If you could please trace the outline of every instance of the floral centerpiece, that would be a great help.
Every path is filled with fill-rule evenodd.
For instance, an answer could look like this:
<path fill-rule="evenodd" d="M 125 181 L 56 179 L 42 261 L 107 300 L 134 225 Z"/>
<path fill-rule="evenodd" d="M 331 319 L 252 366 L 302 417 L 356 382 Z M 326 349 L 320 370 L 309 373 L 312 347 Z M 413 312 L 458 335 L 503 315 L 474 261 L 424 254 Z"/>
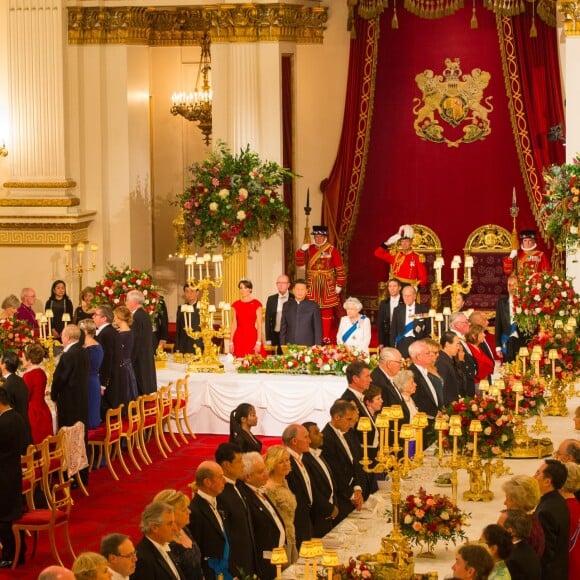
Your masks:
<path fill-rule="evenodd" d="M 566 380 L 575 377 L 580 376 L 580 341 L 577 340 L 576 327 L 565 325 L 558 325 L 554 328 L 540 329 L 532 338 L 528 346 L 530 353 L 534 346 L 539 345 L 542 349 L 542 358 L 540 361 L 540 367 L 546 375 L 551 375 L 551 362 L 548 358 L 549 351 L 553 349 L 557 350 L 559 356 L 555 363 L 555 372 L 558 379 Z"/>
<path fill-rule="evenodd" d="M 533 274 L 528 278 L 519 280 L 514 297 L 514 321 L 520 329 L 531 334 L 535 333 L 540 325 L 551 327 L 559 319 L 564 325 L 571 317 L 577 320 L 580 314 L 579 300 L 570 280 L 550 273 L 541 272 Z"/>
<path fill-rule="evenodd" d="M 575 248 L 580 241 L 579 231 L 580 221 L 580 155 L 576 155 L 572 163 L 552 166 L 545 170 L 543 174 L 546 185 L 541 213 L 546 216 L 545 229 L 560 250 L 566 249 L 566 247 Z"/>
<path fill-rule="evenodd" d="M 525 376 L 514 374 L 508 374 L 504 375 L 504 381 L 505 387 L 502 393 L 502 397 L 504 406 L 511 414 L 515 413 L 516 403 L 515 394 L 513 391 L 513 386 L 516 381 L 522 382 L 523 389 L 518 402 L 519 414 L 529 416 L 540 415 L 546 403 L 545 393 L 546 383 L 545 379 L 527 372 Z"/>
<path fill-rule="evenodd" d="M 222 245 L 226 251 L 239 248 L 244 241 L 252 249 L 263 239 L 269 238 L 280 228 L 286 226 L 289 220 L 289 210 L 277 190 L 287 180 L 293 177 L 293 173 L 274 162 L 261 160 L 258 154 L 250 150 L 249 145 L 235 156 L 221 141 L 209 158 L 190 167 L 191 183 L 178 197 L 176 204 L 183 209 L 184 225 L 182 235 L 186 243 L 191 243 L 211 249 Z"/>
<path fill-rule="evenodd" d="M 15 351 L 20 354 L 26 347 L 27 345 L 36 341 L 35 332 L 33 328 L 25 321 L 8 318 L 0 321 L 0 354 L 9 351 Z"/>
<path fill-rule="evenodd" d="M 422 486 L 417 494 L 408 495 L 402 503 L 400 514 L 400 522 L 401 532 L 408 538 L 410 545 L 421 546 L 425 545 L 430 553 L 437 542 L 442 541 L 447 545 L 451 541 L 454 545 L 459 541 L 465 541 L 467 537 L 464 528 L 471 516 L 458 508 L 448 496 L 437 494 L 429 494 Z"/>
<path fill-rule="evenodd" d="M 461 416 L 462 435 L 457 440 L 460 452 L 465 453 L 473 450 L 473 438 L 469 432 L 469 426 L 472 420 L 481 420 L 482 432 L 477 440 L 479 456 L 485 459 L 496 457 L 511 450 L 514 444 L 514 426 L 513 415 L 504 403 L 500 404 L 493 398 L 476 395 L 472 397 L 466 397 L 445 407 L 444 411 L 447 421 L 452 414 Z M 444 448 L 449 448 L 453 443 L 451 437 L 444 437 L 443 442 Z"/>
<path fill-rule="evenodd" d="M 333 571 L 333 580 L 372 580 L 374 577 L 374 567 L 370 564 L 351 557 L 346 565 L 338 565 Z M 328 576 L 325 570 L 322 570 L 318 578 L 327 578 Z"/>
<path fill-rule="evenodd" d="M 246 355 L 237 370 L 242 373 L 276 372 L 294 374 L 315 374 L 344 375 L 347 366 L 352 362 L 361 360 L 367 363 L 372 367 L 377 366 L 376 358 L 371 358 L 368 354 L 349 349 L 343 345 L 330 345 L 306 347 L 294 345 L 287 345 L 285 352 L 281 355 L 271 356 L 264 358 L 256 354 Z"/>
<path fill-rule="evenodd" d="M 149 272 L 145 270 L 132 269 L 128 266 L 122 266 L 120 269 L 113 265 L 109 264 L 108 270 L 105 274 L 103 279 L 96 284 L 95 289 L 95 298 L 96 304 L 104 302 L 109 303 L 112 309 L 124 304 L 127 292 L 134 290 L 138 290 L 142 292 L 145 299 L 143 307 L 153 321 L 160 307 L 161 296 L 159 287 L 156 286 Z"/>

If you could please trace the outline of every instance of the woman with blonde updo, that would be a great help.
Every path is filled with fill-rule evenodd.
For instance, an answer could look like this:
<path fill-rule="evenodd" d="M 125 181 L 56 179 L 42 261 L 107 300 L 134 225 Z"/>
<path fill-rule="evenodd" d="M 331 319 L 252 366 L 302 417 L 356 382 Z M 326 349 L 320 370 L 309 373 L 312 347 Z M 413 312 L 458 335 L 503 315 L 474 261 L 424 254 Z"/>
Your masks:
<path fill-rule="evenodd" d="M 114 325 L 118 330 L 120 338 L 118 345 L 120 349 L 116 358 L 119 362 L 119 370 L 117 378 L 117 384 L 121 385 L 121 391 L 126 402 L 137 399 L 139 394 L 136 377 L 132 363 L 133 337 L 130 328 L 133 323 L 133 316 L 130 310 L 125 306 L 119 306 L 114 311 Z"/>
<path fill-rule="evenodd" d="M 286 535 L 286 545 L 285 547 L 290 565 L 298 560 L 298 553 L 296 545 L 296 539 L 294 523 L 294 517 L 297 505 L 296 498 L 288 486 L 286 479 L 291 470 L 290 455 L 284 446 L 278 445 L 274 445 L 269 448 L 264 457 L 264 461 L 266 469 L 269 475 L 268 480 L 265 486 L 266 494 L 278 511 L 284 523 Z"/>
<path fill-rule="evenodd" d="M 517 475 L 502 484 L 502 489 L 505 494 L 505 505 L 507 509 L 512 509 L 521 510 L 531 515 L 532 523 L 532 530 L 528 542 L 541 560 L 543 554 L 545 545 L 545 541 L 543 529 L 537 518 L 533 513 L 539 502 L 541 495 L 539 485 L 535 478 L 525 475 Z"/>
<path fill-rule="evenodd" d="M 85 552 L 80 554 L 75 560 L 72 567 L 72 571 L 76 580 L 111 580 L 112 574 L 108 567 L 107 560 L 100 554 L 93 552 Z"/>
<path fill-rule="evenodd" d="M 0 320 L 4 320 L 13 319 L 15 314 L 18 309 L 20 305 L 20 301 L 15 295 L 11 294 L 4 299 L 1 304 L 0 311 Z"/>
<path fill-rule="evenodd" d="M 177 563 L 185 578 L 189 580 L 202 580 L 204 579 L 201 563 L 201 552 L 196 542 L 191 535 L 188 528 L 189 520 L 190 516 L 189 499 L 184 493 L 173 489 L 167 489 L 160 492 L 154 497 L 153 502 L 160 503 L 165 503 L 173 507 L 175 516 L 175 521 L 178 531 L 174 539 L 169 543 L 170 549 L 174 559 Z"/>

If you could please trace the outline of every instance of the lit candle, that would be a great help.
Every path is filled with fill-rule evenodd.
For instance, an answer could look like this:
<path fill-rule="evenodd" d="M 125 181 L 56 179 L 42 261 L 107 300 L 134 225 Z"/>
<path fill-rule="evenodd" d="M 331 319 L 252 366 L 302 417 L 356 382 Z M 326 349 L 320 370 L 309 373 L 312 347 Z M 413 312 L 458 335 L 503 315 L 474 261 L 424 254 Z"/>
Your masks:
<path fill-rule="evenodd" d="M 65 261 L 65 267 L 69 267 L 70 263 L 70 257 L 71 249 L 72 249 L 70 244 L 66 244 L 64 247 Z"/>
<path fill-rule="evenodd" d="M 201 281 L 203 277 L 203 273 L 202 268 L 203 268 L 204 260 L 202 256 L 198 257 L 196 262 L 198 266 L 199 276 L 199 281 Z"/>
<path fill-rule="evenodd" d="M 69 314 L 65 312 L 62 316 L 62 320 L 64 323 L 64 327 L 68 326 L 67 325 L 71 320 L 70 314 Z"/>

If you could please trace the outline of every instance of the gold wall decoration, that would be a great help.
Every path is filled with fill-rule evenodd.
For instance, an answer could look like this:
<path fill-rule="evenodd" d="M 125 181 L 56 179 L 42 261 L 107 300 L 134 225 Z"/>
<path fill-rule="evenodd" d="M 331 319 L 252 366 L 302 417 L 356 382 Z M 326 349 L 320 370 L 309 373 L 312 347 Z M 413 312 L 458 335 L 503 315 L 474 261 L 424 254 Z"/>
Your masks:
<path fill-rule="evenodd" d="M 176 46 L 199 45 L 204 31 L 209 32 L 213 43 L 273 41 L 284 41 L 302 44 L 322 44 L 328 16 L 327 7 L 277 4 L 229 4 L 183 7 L 136 7 L 68 6 L 68 39 L 70 44 L 132 44 L 154 46 Z"/>
<path fill-rule="evenodd" d="M 442 75 L 438 75 L 428 69 L 416 75 L 415 80 L 423 95 L 422 99 L 414 98 L 413 113 L 416 117 L 414 123 L 415 132 L 421 139 L 437 143 L 445 143 L 449 147 L 457 147 L 461 144 L 482 140 L 492 132 L 488 116 L 493 110 L 490 96 L 484 98 L 484 91 L 487 87 L 491 78 L 490 73 L 477 68 L 473 69 L 470 74 L 462 74 L 459 58 L 446 58 Z M 454 139 L 447 138 L 444 134 L 444 126 L 441 121 L 454 128 L 460 128 L 461 136 Z"/>
<path fill-rule="evenodd" d="M 564 17 L 564 29 L 566 36 L 580 36 L 580 1 L 561 0 L 559 6 L 559 10 Z"/>
<path fill-rule="evenodd" d="M 0 198 L 0 207 L 72 207 L 80 205 L 80 199 L 75 197 L 71 197 L 67 198 L 41 198 L 43 199 L 35 198 Z"/>
<path fill-rule="evenodd" d="M 14 224 L 0 223 L 0 246 L 62 246 L 68 244 L 74 244 L 88 240 L 88 231 L 89 221 L 79 224 L 48 224 L 24 223 Z"/>

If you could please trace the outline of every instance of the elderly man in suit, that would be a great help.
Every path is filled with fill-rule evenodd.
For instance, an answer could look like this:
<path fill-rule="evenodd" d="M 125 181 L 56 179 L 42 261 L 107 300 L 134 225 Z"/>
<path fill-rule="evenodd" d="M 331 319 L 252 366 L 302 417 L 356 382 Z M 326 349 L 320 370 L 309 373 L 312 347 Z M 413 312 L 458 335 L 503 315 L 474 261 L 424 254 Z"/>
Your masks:
<path fill-rule="evenodd" d="M 249 576 L 257 572 L 256 550 L 249 509 L 238 488 L 239 483 L 243 474 L 243 466 L 242 453 L 238 445 L 234 443 L 221 443 L 215 451 L 215 460 L 222 467 L 225 479 L 224 490 L 217 497 L 218 510 L 224 515 L 227 536 L 234 539 L 230 545 L 229 568 L 234 575 L 239 575 L 241 570 Z"/>
<path fill-rule="evenodd" d="M 276 577 L 276 568 L 269 562 L 273 548 L 278 547 L 284 547 L 286 543 L 286 533 L 283 521 L 276 509 L 265 494 L 264 486 L 269 478 L 262 456 L 257 452 L 243 453 L 243 481 L 240 485 L 240 491 L 250 511 L 254 534 L 257 555 L 258 577 L 264 579 L 272 579 Z"/>
<path fill-rule="evenodd" d="M 470 323 L 464 312 L 454 312 L 449 319 L 449 330 L 458 336 L 463 354 L 463 360 L 458 362 L 458 367 L 462 372 L 465 379 L 464 392 L 460 392 L 460 395 L 474 396 L 475 392 L 475 380 L 478 370 L 478 365 L 465 340 L 465 334 L 469 331 Z"/>
<path fill-rule="evenodd" d="M 277 289 L 277 293 L 269 296 L 266 304 L 265 323 L 266 339 L 274 347 L 276 347 L 276 353 L 281 355 L 280 334 L 282 318 L 282 312 L 284 304 L 290 300 L 294 300 L 294 296 L 290 289 L 290 280 L 287 275 L 283 274 L 277 277 L 276 283 Z"/>
<path fill-rule="evenodd" d="M 312 539 L 312 525 L 310 513 L 314 499 L 312 485 L 309 473 L 303 461 L 304 455 L 309 451 L 310 441 L 308 431 L 304 426 L 297 424 L 292 424 L 285 428 L 282 434 L 282 441 L 290 456 L 291 471 L 286 477 L 289 488 L 296 498 L 297 506 L 294 516 L 294 523 L 296 535 L 296 544 L 298 551 L 303 541 Z"/>
<path fill-rule="evenodd" d="M 150 317 L 143 308 L 144 298 L 143 293 L 137 290 L 132 290 L 126 294 L 126 305 L 133 315 L 133 323 L 131 330 L 134 340 L 131 358 L 136 378 L 139 391 L 142 394 L 149 394 L 157 391 L 157 384 L 153 346 L 153 329 Z"/>
<path fill-rule="evenodd" d="M 38 336 L 39 328 L 39 324 L 36 318 L 36 314 L 32 307 L 36 301 L 36 293 L 34 289 L 29 287 L 24 287 L 21 292 L 21 303 L 16 312 L 15 317 L 18 320 L 24 321 L 34 329 L 36 337 Z"/>
<path fill-rule="evenodd" d="M 223 471 L 220 465 L 212 461 L 202 461 L 196 471 L 195 482 L 198 489 L 190 505 L 191 512 L 190 516 L 189 529 L 200 549 L 202 557 L 202 567 L 205 579 L 213 579 L 228 570 L 230 548 L 223 515 L 218 511 L 217 498 L 222 492 L 225 486 L 225 479 Z"/>
<path fill-rule="evenodd" d="M 396 307 L 403 303 L 401 295 L 401 283 L 396 278 L 391 278 L 387 284 L 387 296 L 379 305 L 377 320 L 377 324 L 379 348 L 390 346 L 394 346 L 391 342 L 390 330 L 393 313 Z"/>
<path fill-rule="evenodd" d="M 541 496 L 539 504 L 534 512 L 544 530 L 545 544 L 544 552 L 541 559 L 542 578 L 549 578 L 555 580 L 567 580 L 569 568 L 568 551 L 568 545 L 570 528 L 570 514 L 566 500 L 559 492 L 568 478 L 568 472 L 564 464 L 554 459 L 546 459 L 539 467 L 534 476 L 539 485 Z"/>
<path fill-rule="evenodd" d="M 390 332 L 391 340 L 391 344 L 400 351 L 403 357 L 408 358 L 409 354 L 409 346 L 415 341 L 429 336 L 431 331 L 430 318 L 420 316 L 428 313 L 427 305 L 417 304 L 416 301 L 417 292 L 413 286 L 405 286 L 402 291 L 403 304 L 396 307 L 393 313 Z"/>
<path fill-rule="evenodd" d="M 371 373 L 372 384 L 378 386 L 381 390 L 384 406 L 401 405 L 405 417 L 404 422 L 408 423 L 410 419 L 409 410 L 400 392 L 394 384 L 393 381 L 394 376 L 401 370 L 403 363 L 403 359 L 401 354 L 397 349 L 389 347 L 384 347 L 379 354 L 378 365 Z"/>
<path fill-rule="evenodd" d="M 507 286 L 508 294 L 499 298 L 496 307 L 495 330 L 496 352 L 497 356 L 505 363 L 514 361 L 518 353 L 521 346 L 524 346 L 526 342 L 524 334 L 517 326 L 514 321 L 514 309 L 513 298 L 518 282 L 517 276 L 512 275 L 507 278 Z"/>
<path fill-rule="evenodd" d="M 136 546 L 137 562 L 135 570 L 130 577 L 133 580 L 186 580 L 179 566 L 172 558 L 169 544 L 174 538 L 178 531 L 175 521 L 174 509 L 171 505 L 160 502 L 155 502 L 148 505 L 142 513 L 140 528 L 144 536 Z"/>
<path fill-rule="evenodd" d="M 283 307 L 282 314 L 280 336 L 280 345 L 293 344 L 308 346 L 318 345 L 322 344 L 322 322 L 320 309 L 317 303 L 306 298 L 307 294 L 307 285 L 305 280 L 301 279 L 295 281 L 294 286 L 294 294 L 295 300 L 286 302 Z"/>

